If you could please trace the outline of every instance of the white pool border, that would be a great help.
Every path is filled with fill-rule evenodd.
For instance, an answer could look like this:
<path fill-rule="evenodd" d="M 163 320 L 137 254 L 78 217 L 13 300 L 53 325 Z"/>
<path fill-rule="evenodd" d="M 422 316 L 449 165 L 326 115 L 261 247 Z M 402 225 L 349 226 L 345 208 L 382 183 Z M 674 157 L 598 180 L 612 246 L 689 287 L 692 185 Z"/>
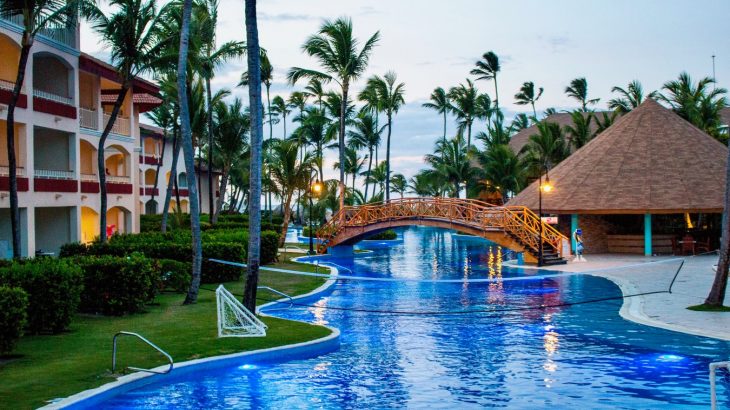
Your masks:
<path fill-rule="evenodd" d="M 81 409 L 92 408 L 113 397 L 138 388 L 161 381 L 165 378 L 182 376 L 195 371 L 207 370 L 230 366 L 238 363 L 243 364 L 241 359 L 247 359 L 252 362 L 259 362 L 274 358 L 278 362 L 293 360 L 303 357 L 313 357 L 332 352 L 338 350 L 340 345 L 340 329 L 328 326 L 321 326 L 331 330 L 330 334 L 325 337 L 305 342 L 244 352 L 215 356 L 175 363 L 172 372 L 168 374 L 158 374 L 138 372 L 122 376 L 113 381 L 92 389 L 86 390 L 45 405 L 40 409 Z M 325 283 L 312 291 L 305 294 L 292 297 L 292 300 L 307 298 L 326 291 L 336 283 L 336 279 L 328 279 Z M 284 298 L 256 307 L 260 309 L 282 302 L 287 302 L 289 298 Z M 151 369 L 155 371 L 164 371 L 168 368 L 167 364 Z M 327 266 L 333 276 L 338 276 L 338 270 L 334 267 Z M 303 256 L 291 260 L 297 261 L 308 256 Z M 265 313 L 259 313 L 264 316 L 276 317 Z M 311 325 L 311 323 L 295 320 L 291 320 Z"/>

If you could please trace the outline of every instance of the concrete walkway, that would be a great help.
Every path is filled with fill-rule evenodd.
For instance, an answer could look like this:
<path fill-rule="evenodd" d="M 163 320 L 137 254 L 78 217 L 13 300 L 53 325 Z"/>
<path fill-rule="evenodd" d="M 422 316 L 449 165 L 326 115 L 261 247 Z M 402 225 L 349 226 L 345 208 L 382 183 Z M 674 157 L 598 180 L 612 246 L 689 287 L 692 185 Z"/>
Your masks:
<path fill-rule="evenodd" d="M 691 334 L 726 340 L 730 340 L 730 312 L 698 312 L 685 309 L 689 306 L 702 304 L 709 292 L 716 272 L 711 268 L 718 260 L 717 255 L 684 257 L 685 262 L 677 277 L 672 289 L 672 293 L 660 293 L 626 298 L 620 312 L 622 317 L 643 324 Z M 668 262 L 679 257 L 650 257 L 626 255 L 586 255 L 587 261 L 560 266 L 546 267 L 541 269 L 571 272 L 584 272 L 610 279 L 620 287 L 625 295 L 667 289 L 674 273 L 679 267 L 679 262 Z M 641 263 L 667 261 L 666 263 L 641 266 Z M 730 294 L 727 294 L 725 305 L 730 305 Z"/>

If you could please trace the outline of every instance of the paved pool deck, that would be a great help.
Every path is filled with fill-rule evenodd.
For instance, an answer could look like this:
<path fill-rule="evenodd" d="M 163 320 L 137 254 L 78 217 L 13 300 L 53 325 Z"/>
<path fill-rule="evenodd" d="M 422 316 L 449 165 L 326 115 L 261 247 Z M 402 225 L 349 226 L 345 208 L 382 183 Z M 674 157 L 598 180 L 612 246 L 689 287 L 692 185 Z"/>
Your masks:
<path fill-rule="evenodd" d="M 626 298 L 620 313 L 622 317 L 643 324 L 691 334 L 715 338 L 730 341 L 730 312 L 696 312 L 685 308 L 703 303 L 710 290 L 715 274 L 713 267 L 718 261 L 718 255 L 714 255 L 684 257 L 684 264 L 678 274 L 671 293 L 660 293 Z M 679 268 L 679 262 L 669 261 L 680 257 L 658 256 L 651 257 L 627 255 L 586 255 L 586 262 L 570 262 L 566 265 L 547 267 L 541 269 L 571 272 L 586 272 L 611 279 L 620 286 L 625 295 L 635 294 L 668 287 L 674 272 Z M 666 261 L 666 264 L 654 265 L 646 265 L 643 269 L 641 263 Z M 730 290 L 725 300 L 725 305 L 730 305 Z M 662 266 L 661 270 L 654 267 Z"/>

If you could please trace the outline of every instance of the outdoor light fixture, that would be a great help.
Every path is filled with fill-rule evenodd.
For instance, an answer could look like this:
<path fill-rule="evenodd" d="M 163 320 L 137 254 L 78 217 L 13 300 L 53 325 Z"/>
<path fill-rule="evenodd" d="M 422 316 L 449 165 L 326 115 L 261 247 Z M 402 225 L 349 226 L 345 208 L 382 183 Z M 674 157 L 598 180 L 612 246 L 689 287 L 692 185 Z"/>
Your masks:
<path fill-rule="evenodd" d="M 542 196 L 543 192 L 550 193 L 554 188 L 550 181 L 547 167 L 545 167 L 545 181 L 542 180 L 542 175 L 539 176 L 538 188 L 539 204 L 538 217 L 540 222 L 539 227 L 539 244 L 537 266 L 539 267 L 543 266 L 543 247 L 544 243 L 543 232 L 543 223 L 542 216 L 543 218 L 542 205 Z"/>
<path fill-rule="evenodd" d="M 540 187 L 543 192 L 548 193 L 552 191 L 554 187 L 551 183 L 548 176 L 546 175 L 545 181 L 541 184 L 541 187 Z"/>
<path fill-rule="evenodd" d="M 313 196 L 318 195 L 323 191 L 323 185 L 317 178 L 314 183 L 310 186 L 309 205 L 309 250 L 308 254 L 313 255 L 315 254 L 313 246 L 313 233 L 312 214 L 313 202 L 312 200 Z"/>

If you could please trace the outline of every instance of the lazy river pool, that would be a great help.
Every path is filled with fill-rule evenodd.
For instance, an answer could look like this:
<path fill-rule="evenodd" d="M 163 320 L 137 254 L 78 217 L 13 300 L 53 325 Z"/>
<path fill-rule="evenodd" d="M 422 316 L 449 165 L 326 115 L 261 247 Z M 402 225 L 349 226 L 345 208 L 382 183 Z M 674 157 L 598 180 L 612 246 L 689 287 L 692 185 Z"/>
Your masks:
<path fill-rule="evenodd" d="M 610 280 L 588 275 L 559 276 L 530 280 L 536 271 L 502 266 L 500 249 L 486 242 L 454 239 L 450 231 L 417 227 L 401 229 L 402 243 L 350 258 L 326 259 L 344 267 L 342 274 L 399 279 L 403 281 L 340 281 L 323 293 L 297 302 L 303 306 L 269 312 L 276 316 L 332 326 L 341 329 L 341 349 L 313 358 L 283 362 L 245 363 L 168 378 L 109 399 L 102 408 L 403 408 L 472 408 L 495 407 L 524 408 L 709 408 L 708 363 L 730 358 L 730 343 L 640 325 L 619 317 L 621 299 L 559 307 L 566 303 L 618 296 L 622 293 Z M 719 378 L 719 408 L 730 408 L 730 377 L 724 372 Z M 526 278 L 485 283 L 415 281 L 441 279 L 515 278 Z M 483 313 L 453 314 L 463 310 L 489 312 Z"/>

